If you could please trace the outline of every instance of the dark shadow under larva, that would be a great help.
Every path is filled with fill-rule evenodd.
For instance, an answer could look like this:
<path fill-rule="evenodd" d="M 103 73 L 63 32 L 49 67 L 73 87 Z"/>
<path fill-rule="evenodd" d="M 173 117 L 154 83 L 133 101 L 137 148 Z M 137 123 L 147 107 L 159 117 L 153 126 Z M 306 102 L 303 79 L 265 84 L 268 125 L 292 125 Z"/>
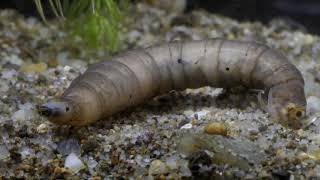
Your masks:
<path fill-rule="evenodd" d="M 272 118 L 278 119 L 280 123 L 293 128 L 301 128 L 305 114 L 306 104 L 304 89 L 304 80 L 299 70 L 280 53 L 262 44 L 251 42 L 234 41 L 222 39 L 211 39 L 207 40 L 184 42 L 174 42 L 142 49 L 132 50 L 119 55 L 111 59 L 100 62 L 89 67 L 86 72 L 74 80 L 70 86 L 61 97 L 40 106 L 39 111 L 53 122 L 60 124 L 67 124 L 77 126 L 86 125 L 130 107 L 140 104 L 155 96 L 174 90 L 183 90 L 187 88 L 196 88 L 207 86 L 227 88 L 241 85 L 254 89 L 261 89 L 268 94 L 267 110 Z"/>

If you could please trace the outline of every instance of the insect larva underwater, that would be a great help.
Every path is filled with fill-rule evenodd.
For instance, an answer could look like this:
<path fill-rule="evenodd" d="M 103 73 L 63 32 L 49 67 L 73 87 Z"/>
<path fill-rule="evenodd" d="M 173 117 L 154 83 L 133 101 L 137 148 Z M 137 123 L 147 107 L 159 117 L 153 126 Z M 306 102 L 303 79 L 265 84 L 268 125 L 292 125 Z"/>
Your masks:
<path fill-rule="evenodd" d="M 184 42 L 173 42 L 147 48 L 128 51 L 113 58 L 90 66 L 84 73 L 75 79 L 61 97 L 39 106 L 39 112 L 53 122 L 59 124 L 66 124 L 76 126 L 83 126 L 104 118 L 132 106 L 140 104 L 155 96 L 174 90 L 183 90 L 187 88 L 198 88 L 204 86 L 227 88 L 241 85 L 253 89 L 261 89 L 268 94 L 267 110 L 270 115 L 284 125 L 297 129 L 302 127 L 306 108 L 306 100 L 304 90 L 304 80 L 299 70 L 280 53 L 262 44 L 251 42 L 236 41 L 221 39 L 211 39 L 207 40 Z"/>

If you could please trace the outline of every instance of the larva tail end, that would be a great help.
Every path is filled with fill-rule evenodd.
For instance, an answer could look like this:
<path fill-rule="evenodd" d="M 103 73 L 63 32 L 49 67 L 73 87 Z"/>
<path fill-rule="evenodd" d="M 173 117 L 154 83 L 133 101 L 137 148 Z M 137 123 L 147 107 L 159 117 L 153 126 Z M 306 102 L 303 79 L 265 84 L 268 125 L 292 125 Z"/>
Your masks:
<path fill-rule="evenodd" d="M 302 107 L 297 106 L 296 104 L 290 103 L 287 106 L 281 109 L 281 117 L 283 124 L 294 129 L 299 129 L 303 127 L 304 126 L 303 121 L 304 123 L 305 113 L 305 109 Z"/>
<path fill-rule="evenodd" d="M 276 86 L 270 89 L 268 97 L 268 111 L 272 118 L 276 120 L 283 125 L 295 129 L 300 129 L 304 127 L 306 122 L 305 114 L 306 110 L 306 101 L 302 83 L 298 81 L 289 81 L 291 82 L 284 83 Z"/>

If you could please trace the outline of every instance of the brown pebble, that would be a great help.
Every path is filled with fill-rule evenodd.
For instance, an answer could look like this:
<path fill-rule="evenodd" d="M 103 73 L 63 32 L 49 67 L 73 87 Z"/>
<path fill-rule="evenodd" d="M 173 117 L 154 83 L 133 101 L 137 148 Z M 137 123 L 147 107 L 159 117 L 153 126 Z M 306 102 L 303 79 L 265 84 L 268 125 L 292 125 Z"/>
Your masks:
<path fill-rule="evenodd" d="M 103 179 L 99 176 L 95 176 L 91 177 L 91 180 L 99 180 Z"/>
<path fill-rule="evenodd" d="M 207 124 L 204 128 L 204 132 L 208 134 L 217 135 L 227 136 L 228 134 L 228 130 L 227 126 L 223 123 L 213 122 L 214 123 Z"/>
<path fill-rule="evenodd" d="M 59 167 L 55 167 L 53 173 L 56 174 L 71 174 L 71 173 L 68 169 L 61 167 L 63 168 Z"/>
<path fill-rule="evenodd" d="M 197 119 L 193 118 L 195 119 L 192 119 L 191 124 L 193 125 L 197 125 L 198 123 Z"/>

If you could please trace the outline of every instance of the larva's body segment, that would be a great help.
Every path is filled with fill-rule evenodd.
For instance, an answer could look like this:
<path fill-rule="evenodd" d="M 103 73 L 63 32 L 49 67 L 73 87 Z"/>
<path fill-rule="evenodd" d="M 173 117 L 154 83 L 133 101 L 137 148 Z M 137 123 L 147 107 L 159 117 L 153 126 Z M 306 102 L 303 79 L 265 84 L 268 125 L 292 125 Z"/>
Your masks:
<path fill-rule="evenodd" d="M 172 90 L 183 90 L 187 88 L 198 88 L 204 86 L 221 87 L 225 88 L 241 85 L 249 88 L 262 89 L 269 93 L 268 108 L 269 113 L 274 117 L 282 120 L 283 124 L 289 125 L 295 128 L 299 128 L 306 108 L 306 102 L 303 88 L 304 82 L 301 73 L 281 54 L 261 44 L 250 42 L 232 41 L 221 39 L 185 42 L 174 42 L 148 48 L 129 51 L 113 58 L 90 66 L 87 71 L 75 80 L 57 102 L 53 101 L 41 106 L 40 111 L 45 112 L 53 122 L 60 124 L 85 125 L 120 111 L 128 107 L 140 104 L 154 96 L 162 94 Z M 62 112 L 62 107 L 69 109 Z M 59 112 L 57 116 L 53 112 Z"/>

